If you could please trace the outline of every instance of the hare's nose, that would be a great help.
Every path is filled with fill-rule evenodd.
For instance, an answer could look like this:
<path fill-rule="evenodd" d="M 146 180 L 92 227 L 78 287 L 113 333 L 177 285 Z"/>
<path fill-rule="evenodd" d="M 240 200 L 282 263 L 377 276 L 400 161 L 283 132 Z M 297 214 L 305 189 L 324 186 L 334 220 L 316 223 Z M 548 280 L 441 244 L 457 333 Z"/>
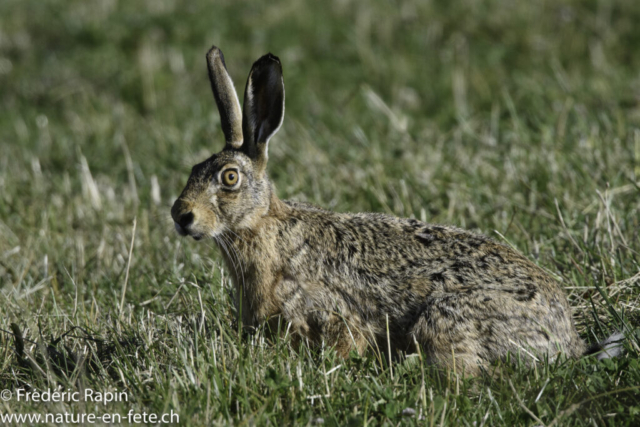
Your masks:
<path fill-rule="evenodd" d="M 187 212 L 179 215 L 175 220 L 183 229 L 187 229 L 192 223 L 194 218 L 194 216 L 192 212 Z"/>

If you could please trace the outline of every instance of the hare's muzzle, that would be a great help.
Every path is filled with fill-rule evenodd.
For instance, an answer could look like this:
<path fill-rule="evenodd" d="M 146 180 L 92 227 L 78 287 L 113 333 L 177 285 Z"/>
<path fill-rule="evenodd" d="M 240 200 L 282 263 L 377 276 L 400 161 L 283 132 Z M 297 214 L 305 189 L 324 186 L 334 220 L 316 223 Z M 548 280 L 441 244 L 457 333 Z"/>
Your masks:
<path fill-rule="evenodd" d="M 174 204 L 171 210 L 171 214 L 174 221 L 174 226 L 179 235 L 184 236 L 190 235 L 196 240 L 200 240 L 201 234 L 192 232 L 191 227 L 194 221 L 194 216 L 193 212 L 186 207 L 182 200 L 178 199 Z"/>

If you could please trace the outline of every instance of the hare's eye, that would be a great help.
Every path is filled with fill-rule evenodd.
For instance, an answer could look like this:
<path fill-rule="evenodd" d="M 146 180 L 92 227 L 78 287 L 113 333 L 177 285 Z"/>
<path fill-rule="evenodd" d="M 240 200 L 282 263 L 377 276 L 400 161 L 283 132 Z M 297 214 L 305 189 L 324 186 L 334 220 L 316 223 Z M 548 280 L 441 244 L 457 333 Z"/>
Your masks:
<path fill-rule="evenodd" d="M 235 170 L 228 170 L 222 173 L 222 181 L 224 185 L 229 186 L 234 186 L 238 181 L 238 172 Z"/>

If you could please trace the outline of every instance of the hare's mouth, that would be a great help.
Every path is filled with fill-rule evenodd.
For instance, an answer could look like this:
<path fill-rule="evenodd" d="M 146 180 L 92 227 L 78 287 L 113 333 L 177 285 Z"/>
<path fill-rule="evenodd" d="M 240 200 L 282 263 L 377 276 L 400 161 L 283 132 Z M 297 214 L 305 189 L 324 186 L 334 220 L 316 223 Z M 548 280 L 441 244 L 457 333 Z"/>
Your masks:
<path fill-rule="evenodd" d="M 190 236 L 197 241 L 199 240 L 204 236 L 200 233 L 192 232 L 188 227 L 184 227 L 179 224 L 178 222 L 174 222 L 174 225 L 177 232 L 180 236 Z"/>

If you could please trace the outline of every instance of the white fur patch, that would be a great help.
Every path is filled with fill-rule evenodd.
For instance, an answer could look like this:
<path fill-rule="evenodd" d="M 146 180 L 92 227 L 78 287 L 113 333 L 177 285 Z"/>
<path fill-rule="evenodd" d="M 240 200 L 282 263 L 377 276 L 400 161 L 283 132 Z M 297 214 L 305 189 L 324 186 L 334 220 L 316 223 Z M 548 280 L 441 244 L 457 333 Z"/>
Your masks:
<path fill-rule="evenodd" d="M 623 346 L 622 342 L 624 341 L 625 337 L 622 332 L 618 332 L 613 334 L 600 343 L 601 351 L 597 356 L 598 361 L 599 360 L 618 357 L 622 354 L 623 350 Z"/>
<path fill-rule="evenodd" d="M 242 145 L 243 141 L 241 125 L 242 115 L 242 111 L 238 96 L 233 81 L 224 66 L 221 67 L 223 76 L 227 81 L 227 95 L 231 95 L 233 105 L 228 106 L 233 110 L 227 112 L 231 121 L 234 121 L 231 124 L 232 129 L 240 133 L 239 135 L 234 135 L 239 139 L 232 141 L 228 141 L 232 146 L 238 148 Z"/>

